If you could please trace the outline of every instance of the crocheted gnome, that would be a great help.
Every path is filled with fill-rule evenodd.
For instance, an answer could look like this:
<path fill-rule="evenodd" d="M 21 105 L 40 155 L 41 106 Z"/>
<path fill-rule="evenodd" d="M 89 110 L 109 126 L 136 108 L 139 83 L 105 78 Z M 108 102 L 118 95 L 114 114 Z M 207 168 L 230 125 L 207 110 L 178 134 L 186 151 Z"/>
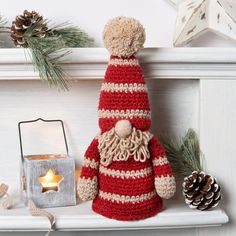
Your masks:
<path fill-rule="evenodd" d="M 162 198 L 168 199 L 174 195 L 176 187 L 172 171 L 162 147 L 157 138 L 149 132 L 151 121 L 151 116 L 148 98 L 147 87 L 144 80 L 143 72 L 135 55 L 143 46 L 145 39 L 145 32 L 143 26 L 136 20 L 132 18 L 122 17 L 117 17 L 108 22 L 104 30 L 103 36 L 105 45 L 111 55 L 101 90 L 98 112 L 99 118 L 99 125 L 101 132 L 92 142 L 86 151 L 83 163 L 80 180 L 78 183 L 78 193 L 82 200 L 93 200 L 92 209 L 96 212 L 106 217 L 119 220 L 137 220 L 149 217 L 154 215 L 160 211 L 162 207 Z"/>

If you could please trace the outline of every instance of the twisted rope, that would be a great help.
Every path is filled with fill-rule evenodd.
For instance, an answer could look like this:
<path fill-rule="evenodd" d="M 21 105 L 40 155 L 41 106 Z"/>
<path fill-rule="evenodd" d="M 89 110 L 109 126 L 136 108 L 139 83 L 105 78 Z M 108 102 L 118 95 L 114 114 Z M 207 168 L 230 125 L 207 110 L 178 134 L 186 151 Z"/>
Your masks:
<path fill-rule="evenodd" d="M 49 212 L 45 210 L 38 208 L 35 204 L 32 199 L 28 199 L 28 201 L 29 211 L 32 216 L 44 216 L 48 218 L 46 219 L 48 219 L 50 223 L 50 227 L 48 231 L 45 235 L 46 236 L 47 236 L 51 233 L 50 232 L 54 230 L 53 228 L 55 224 L 55 216 Z"/>
<path fill-rule="evenodd" d="M 48 231 L 45 235 L 46 236 L 47 236 L 51 233 L 50 232 L 54 230 L 55 220 L 55 216 L 49 212 L 45 210 L 38 208 L 35 204 L 32 199 L 28 199 L 28 203 L 29 211 L 32 216 L 42 216 L 47 217 L 50 223 L 50 227 Z M 5 199 L 2 204 L 3 208 L 5 209 L 9 209 L 13 207 L 13 197 L 7 193 L 9 186 L 3 183 L 1 184 L 0 185 L 0 198 L 5 198 Z"/>

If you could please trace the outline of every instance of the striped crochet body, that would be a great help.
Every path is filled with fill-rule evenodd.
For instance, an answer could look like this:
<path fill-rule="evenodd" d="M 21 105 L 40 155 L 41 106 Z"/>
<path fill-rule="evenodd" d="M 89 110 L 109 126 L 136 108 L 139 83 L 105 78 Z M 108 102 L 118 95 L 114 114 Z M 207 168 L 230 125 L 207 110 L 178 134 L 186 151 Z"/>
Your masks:
<path fill-rule="evenodd" d="M 101 135 L 108 133 L 114 128 L 119 121 L 124 120 L 128 120 L 131 124 L 133 129 L 138 130 L 137 134 L 145 135 L 149 131 L 151 124 L 151 111 L 148 99 L 148 93 L 144 78 L 142 69 L 134 55 L 128 58 L 120 58 L 115 56 L 111 56 L 102 86 L 98 108 L 99 124 L 101 132 L 100 136 L 94 139 L 86 151 L 78 187 L 79 196 L 84 200 L 93 200 L 92 208 L 96 212 L 102 215 L 113 219 L 122 220 L 138 220 L 152 216 L 158 213 L 162 208 L 163 203 L 162 198 L 168 199 L 174 195 L 175 191 L 175 180 L 173 176 L 172 170 L 161 145 L 156 137 L 152 134 L 148 139 L 148 143 L 144 145 L 146 147 L 145 155 L 135 159 L 135 156 L 130 155 L 124 160 L 119 160 L 112 148 L 108 154 L 114 154 L 114 158 L 104 162 L 103 150 L 99 149 L 99 142 Z M 141 149 L 136 147 L 139 154 Z M 136 140 L 139 142 L 139 136 Z M 113 140 L 113 136 L 109 139 Z"/>
<path fill-rule="evenodd" d="M 149 147 L 152 157 L 144 162 L 138 162 L 134 160 L 132 156 L 126 161 L 114 161 L 108 166 L 103 166 L 100 162 L 98 147 L 98 140 L 94 138 L 86 153 L 81 174 L 80 187 L 80 195 L 83 200 L 93 200 L 92 208 L 96 212 L 109 218 L 120 220 L 138 220 L 152 216 L 158 213 L 162 207 L 162 197 L 169 198 L 174 194 L 175 190 L 174 179 L 171 168 L 163 150 L 157 138 L 153 137 L 149 143 Z"/>
<path fill-rule="evenodd" d="M 162 207 L 162 199 L 157 195 L 154 184 L 154 175 L 152 166 L 150 160 L 146 160 L 144 163 L 136 162 L 132 157 L 127 160 L 129 161 L 114 162 L 107 167 L 100 165 L 98 179 L 99 187 L 98 196 L 94 199 L 92 207 L 94 211 L 104 216 L 120 220 L 137 220 L 155 215 Z"/>

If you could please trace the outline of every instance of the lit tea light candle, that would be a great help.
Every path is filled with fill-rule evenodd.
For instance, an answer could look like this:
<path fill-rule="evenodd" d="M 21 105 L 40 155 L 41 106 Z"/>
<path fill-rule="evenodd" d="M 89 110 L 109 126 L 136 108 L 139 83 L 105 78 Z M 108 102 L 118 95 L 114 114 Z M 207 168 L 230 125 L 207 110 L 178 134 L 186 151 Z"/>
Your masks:
<path fill-rule="evenodd" d="M 58 188 L 60 183 L 63 178 L 62 176 L 58 175 L 56 175 L 54 171 L 51 169 L 49 169 L 45 176 L 39 177 L 38 179 L 42 186 L 42 192 L 46 192 L 51 190 L 54 191 L 58 191 Z"/>

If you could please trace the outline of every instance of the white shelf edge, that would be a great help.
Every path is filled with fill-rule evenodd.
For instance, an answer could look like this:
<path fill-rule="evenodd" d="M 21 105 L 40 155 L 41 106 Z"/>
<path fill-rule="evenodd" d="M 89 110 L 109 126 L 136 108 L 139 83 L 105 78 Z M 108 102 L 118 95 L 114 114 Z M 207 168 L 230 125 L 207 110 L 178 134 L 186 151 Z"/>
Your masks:
<path fill-rule="evenodd" d="M 125 221 L 119 221 L 108 219 L 92 212 L 91 207 L 91 202 L 83 203 L 74 207 L 70 207 L 50 209 L 50 210 L 56 217 L 56 230 L 61 231 L 77 231 L 112 230 L 129 230 L 152 229 L 183 228 L 219 226 L 228 222 L 228 217 L 222 209 L 218 208 L 213 210 L 201 212 L 196 210 L 189 209 L 187 206 L 174 201 L 170 201 L 167 207 L 156 216 L 143 220 L 131 222 Z M 49 227 L 49 222 L 43 217 L 31 217 L 26 208 L 18 208 L 20 209 L 6 210 L 0 210 L 0 231 L 46 231 Z"/>
<path fill-rule="evenodd" d="M 146 78 L 159 79 L 213 79 L 236 79 L 236 48 L 146 48 L 140 51 L 139 56 Z M 65 58 L 63 65 L 67 73 L 75 80 L 82 79 L 103 79 L 107 66 L 107 62 L 109 58 L 109 54 L 105 48 L 73 48 L 71 54 Z M 22 48 L 12 48 L 10 49 L 0 49 L 0 80 L 39 80 L 38 74 L 34 70 L 29 54 L 26 58 L 27 53 Z"/>
<path fill-rule="evenodd" d="M 56 230 L 63 231 L 108 230 L 119 230 L 152 229 L 201 227 L 218 226 L 228 222 L 228 217 L 224 211 L 219 208 L 212 211 L 201 212 L 192 210 L 182 204 L 176 204 L 170 200 L 170 205 L 155 217 L 136 222 L 122 222 L 107 219 L 99 215 L 94 214 L 90 209 L 90 203 L 84 203 L 78 206 L 52 209 L 52 211 L 57 217 Z M 156 48 L 152 49 L 143 49 L 139 56 L 144 69 L 146 78 L 159 79 L 164 79 L 168 78 L 175 79 L 236 79 L 236 49 L 202 48 L 181 48 L 159 49 Z M 73 49 L 73 53 L 68 57 L 64 66 L 68 73 L 72 75 L 75 80 L 84 79 L 102 79 L 104 75 L 109 55 L 105 49 L 101 48 L 85 48 L 81 49 Z M 33 67 L 31 61 L 25 61 L 24 49 L 0 49 L 0 81 L 10 81 L 39 80 L 38 74 L 33 71 Z M 49 227 L 49 223 L 44 217 L 31 217 L 26 208 L 20 208 L 11 210 L 0 210 L 0 231 L 46 231 Z"/>

